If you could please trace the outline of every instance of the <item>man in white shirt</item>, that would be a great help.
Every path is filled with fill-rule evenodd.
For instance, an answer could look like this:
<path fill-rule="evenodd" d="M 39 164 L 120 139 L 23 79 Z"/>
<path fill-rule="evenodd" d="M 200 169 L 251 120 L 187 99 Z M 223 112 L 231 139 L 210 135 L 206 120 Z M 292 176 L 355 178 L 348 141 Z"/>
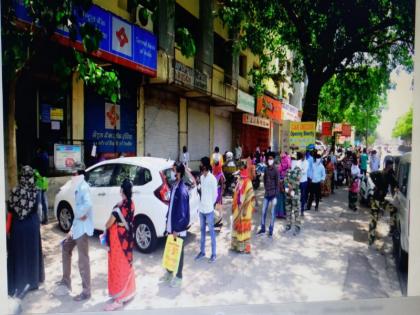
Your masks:
<path fill-rule="evenodd" d="M 380 160 L 377 154 L 377 151 L 375 150 L 373 150 L 372 153 L 370 160 L 370 172 L 374 172 L 379 170 L 380 166 Z"/>
<path fill-rule="evenodd" d="M 201 188 L 201 198 L 199 211 L 200 220 L 201 234 L 200 253 L 196 256 L 195 260 L 199 260 L 205 257 L 206 226 L 207 224 L 210 230 L 212 253 L 208 263 L 212 263 L 216 261 L 216 240 L 214 226 L 214 214 L 215 204 L 217 200 L 217 181 L 215 177 L 211 172 L 210 158 L 204 156 L 201 160 L 200 171 L 201 169 L 202 174 L 200 178 Z"/>
<path fill-rule="evenodd" d="M 304 216 L 304 211 L 306 203 L 308 199 L 308 174 L 309 164 L 305 157 L 305 156 L 306 155 L 301 152 L 297 152 L 297 165 L 301 170 L 300 185 L 300 189 L 301 195 L 300 193 L 301 212 L 301 216 Z"/>

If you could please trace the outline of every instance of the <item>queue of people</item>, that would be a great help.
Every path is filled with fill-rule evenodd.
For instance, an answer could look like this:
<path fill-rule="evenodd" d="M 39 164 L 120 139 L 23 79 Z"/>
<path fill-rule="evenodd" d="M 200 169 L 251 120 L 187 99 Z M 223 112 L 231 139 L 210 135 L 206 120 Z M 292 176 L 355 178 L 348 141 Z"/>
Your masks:
<path fill-rule="evenodd" d="M 269 149 L 264 153 L 257 148 L 255 154 L 243 160 L 238 148 L 235 155 L 239 169 L 238 178 L 233 194 L 231 213 L 232 221 L 230 250 L 240 253 L 251 254 L 252 220 L 256 207 L 256 199 L 252 182 L 255 176 L 256 164 L 264 163 L 264 199 L 262 207 L 260 225 L 257 236 L 273 236 L 276 217 L 287 220 L 283 233 L 292 231 L 295 237 L 302 229 L 301 219 L 306 211 L 310 211 L 315 201 L 315 211 L 319 211 L 321 198 L 333 193 L 337 177 L 337 163 L 345 164 L 348 189 L 348 202 L 350 210 L 357 211 L 357 198 L 362 176 L 366 174 L 369 161 L 374 163 L 370 174 L 376 186 L 371 206 L 371 222 L 369 226 L 369 245 L 373 245 L 380 209 L 390 210 L 391 214 L 391 229 L 394 229 L 395 208 L 386 201 L 387 187 L 391 185 L 393 193 L 398 188 L 391 162 L 387 162 L 386 167 L 383 171 L 376 170 L 375 152 L 369 159 L 366 149 L 361 153 L 347 151 L 341 162 L 332 151 L 324 159 L 314 149 L 291 156 L 286 152 L 280 154 L 280 163 L 276 166 L 275 162 L 276 154 Z M 13 226 L 10 230 L 8 249 L 9 294 L 24 291 L 29 284 L 29 290 L 36 290 L 45 279 L 38 206 L 42 201 L 42 189 L 38 188 L 35 179 L 36 173 L 29 165 L 21 169 L 19 184 L 12 190 L 9 201 L 9 210 L 13 218 Z M 108 247 L 108 290 L 111 300 L 104 309 L 110 311 L 120 309 L 136 295 L 135 273 L 133 262 L 134 241 L 133 237 L 134 207 L 132 200 L 133 185 L 129 179 L 124 179 L 120 187 L 121 199 L 115 206 L 105 226 L 105 231 L 100 240 Z M 62 278 L 57 282 L 56 295 L 67 295 L 72 291 L 71 274 L 71 263 L 72 253 L 77 246 L 79 271 L 82 282 L 82 292 L 73 298 L 77 303 L 91 298 L 91 273 L 89 253 L 89 240 L 93 233 L 92 203 L 83 165 L 75 164 L 72 179 L 76 187 L 74 217 L 70 232 L 62 242 Z M 200 260 L 206 257 L 206 228 L 210 231 L 211 254 L 207 262 L 215 264 L 217 257 L 216 236 L 214 225 L 216 208 L 221 209 L 224 185 L 223 156 L 216 147 L 211 157 L 203 157 L 200 162 L 201 199 L 199 208 L 200 226 L 200 250 L 194 260 Z M 175 181 L 171 189 L 167 215 L 166 235 L 185 240 L 190 222 L 189 195 L 183 180 L 190 156 L 184 146 L 181 161 L 174 163 L 172 171 Z M 174 272 L 166 270 L 160 280 L 174 287 L 182 286 L 185 241 L 183 242 L 178 269 Z M 266 230 L 267 216 L 270 224 Z"/>

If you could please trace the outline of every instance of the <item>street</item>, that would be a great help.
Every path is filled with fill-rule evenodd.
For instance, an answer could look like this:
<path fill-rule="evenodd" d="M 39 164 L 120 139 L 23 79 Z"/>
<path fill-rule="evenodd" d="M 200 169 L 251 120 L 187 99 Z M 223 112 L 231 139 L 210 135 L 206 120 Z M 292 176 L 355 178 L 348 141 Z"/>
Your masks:
<path fill-rule="evenodd" d="M 263 191 L 260 187 L 258 191 L 258 204 L 254 219 L 252 246 L 252 255 L 237 254 L 229 251 L 230 237 L 230 223 L 229 219 L 231 200 L 227 198 L 224 209 L 225 219 L 223 228 L 217 236 L 217 260 L 213 265 L 204 260 L 195 263 L 194 258 L 199 250 L 199 224 L 194 225 L 188 237 L 185 251 L 183 289 L 173 289 L 158 282 L 163 272 L 161 262 L 164 242 L 161 242 L 157 250 L 149 255 L 143 255 L 136 251 L 135 268 L 137 279 L 137 297 L 124 308 L 127 310 L 239 304 L 251 304 L 341 300 L 398 297 L 402 295 L 394 261 L 392 257 L 392 242 L 390 237 L 386 236 L 388 218 L 382 219 L 378 227 L 380 238 L 373 250 L 367 247 L 367 235 L 369 212 L 364 207 L 355 214 L 347 208 L 347 188 L 340 188 L 335 194 L 322 200 L 319 212 L 310 211 L 305 213 L 302 232 L 295 238 L 292 233 L 282 234 L 284 220 L 277 220 L 273 240 L 265 236 L 256 238 L 256 233 L 260 219 Z M 61 271 L 61 249 L 59 244 L 64 235 L 53 222 L 42 229 L 43 247 L 45 257 L 46 281 L 39 291 L 29 293 L 23 301 L 23 309 L 25 313 L 101 311 L 109 299 L 107 295 L 107 256 L 105 248 L 99 244 L 98 237 L 92 237 L 90 250 L 92 281 L 92 298 L 84 304 L 74 302 L 70 296 L 60 297 L 53 297 L 54 283 L 60 279 Z M 81 282 L 77 265 L 77 250 L 73 256 L 73 296 L 81 292 Z M 209 257 L 210 237 L 207 238 L 207 256 Z"/>

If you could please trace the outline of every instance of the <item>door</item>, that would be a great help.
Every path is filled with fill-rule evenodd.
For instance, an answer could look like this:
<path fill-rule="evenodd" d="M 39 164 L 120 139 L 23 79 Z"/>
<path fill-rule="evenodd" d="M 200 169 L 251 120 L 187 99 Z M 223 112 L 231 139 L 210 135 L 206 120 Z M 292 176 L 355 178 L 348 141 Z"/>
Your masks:
<path fill-rule="evenodd" d="M 215 115 L 214 138 L 214 145 L 219 146 L 220 150 L 223 154 L 227 151 L 233 151 L 232 144 L 232 125 L 231 116 L 229 112 L 224 112 L 219 115 Z"/>
<path fill-rule="evenodd" d="M 86 173 L 86 180 L 90 187 L 91 198 L 93 207 L 93 216 L 94 228 L 100 230 L 104 230 L 106 222 L 111 214 L 114 205 L 115 205 L 121 200 L 120 193 L 120 188 L 113 183 L 113 176 L 115 169 L 115 164 L 106 164 L 97 167 Z"/>
<path fill-rule="evenodd" d="M 190 155 L 191 161 L 196 161 L 200 160 L 204 156 L 209 156 L 210 150 L 210 135 L 209 124 L 210 120 L 209 115 L 209 106 L 202 104 L 188 103 L 188 148 Z"/>
<path fill-rule="evenodd" d="M 156 102 L 156 103 L 147 104 L 145 108 L 145 154 L 154 157 L 169 158 L 173 160 L 177 160 L 179 155 L 178 142 L 179 133 L 178 122 L 178 106 L 171 104 L 160 104 Z"/>

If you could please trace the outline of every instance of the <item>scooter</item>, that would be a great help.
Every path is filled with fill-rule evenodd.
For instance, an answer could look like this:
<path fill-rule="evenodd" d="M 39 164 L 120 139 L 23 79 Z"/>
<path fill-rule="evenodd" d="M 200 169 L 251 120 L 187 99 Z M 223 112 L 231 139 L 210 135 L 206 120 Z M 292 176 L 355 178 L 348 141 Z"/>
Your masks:
<path fill-rule="evenodd" d="M 375 186 L 371 178 L 367 175 L 363 175 L 362 179 L 361 179 L 359 195 L 360 195 L 360 203 L 369 206 L 374 193 L 374 190 Z"/>
<path fill-rule="evenodd" d="M 233 153 L 231 152 L 227 152 L 226 155 L 226 162 L 224 166 L 223 167 L 223 171 L 225 178 L 225 188 L 224 195 L 233 195 L 233 192 L 236 185 L 235 181 L 235 177 L 234 173 L 237 171 L 237 167 L 235 162 L 233 158 Z"/>

